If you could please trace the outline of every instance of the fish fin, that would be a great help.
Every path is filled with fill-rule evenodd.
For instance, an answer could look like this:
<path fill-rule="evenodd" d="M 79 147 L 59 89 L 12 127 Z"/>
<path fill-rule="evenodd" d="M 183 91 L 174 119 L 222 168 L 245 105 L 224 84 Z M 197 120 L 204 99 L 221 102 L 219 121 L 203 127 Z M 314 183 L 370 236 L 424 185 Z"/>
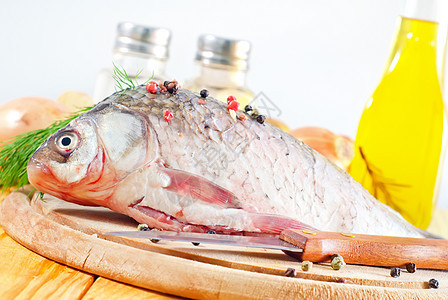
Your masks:
<path fill-rule="evenodd" d="M 319 231 L 313 227 L 301 222 L 288 217 L 273 214 L 249 213 L 249 217 L 252 221 L 254 226 L 260 230 L 265 233 L 269 233 L 280 234 L 283 230 L 288 229 L 295 229 L 304 230 Z"/>
<path fill-rule="evenodd" d="M 170 178 L 170 184 L 163 188 L 182 195 L 187 195 L 205 202 L 218 205 L 224 208 L 242 208 L 239 200 L 233 193 L 226 189 L 225 189 L 201 176 L 190 173 L 184 171 L 166 168 L 159 171 L 166 173 Z"/>

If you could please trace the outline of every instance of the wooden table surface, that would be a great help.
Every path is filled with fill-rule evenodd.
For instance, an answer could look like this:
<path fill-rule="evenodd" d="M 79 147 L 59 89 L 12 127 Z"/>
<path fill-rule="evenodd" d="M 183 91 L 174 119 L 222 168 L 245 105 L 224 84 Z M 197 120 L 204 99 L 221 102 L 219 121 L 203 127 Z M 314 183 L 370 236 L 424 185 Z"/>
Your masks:
<path fill-rule="evenodd" d="M 74 269 L 47 259 L 27 249 L 16 242 L 6 234 L 0 226 L 0 299 L 178 299 L 178 297 L 163 294 L 135 287 L 83 272 Z M 6 195 L 0 195 L 0 202 L 4 199 Z"/>
<path fill-rule="evenodd" d="M 123 299 L 178 299 L 176 297 L 135 287 L 76 270 L 47 259 L 23 247 L 8 236 L 0 226 L 0 299 Z M 448 210 L 437 210 L 429 230 L 442 236 L 448 238 Z M 0 202 L 4 199 L 5 195 L 0 195 Z"/>

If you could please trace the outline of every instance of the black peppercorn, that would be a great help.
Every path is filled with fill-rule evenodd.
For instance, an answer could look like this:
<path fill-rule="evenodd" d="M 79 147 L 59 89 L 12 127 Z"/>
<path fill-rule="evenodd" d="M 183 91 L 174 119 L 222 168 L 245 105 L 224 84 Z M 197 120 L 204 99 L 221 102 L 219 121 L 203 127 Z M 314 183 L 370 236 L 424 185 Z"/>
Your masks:
<path fill-rule="evenodd" d="M 416 270 L 416 265 L 413 263 L 408 263 L 407 265 L 406 263 L 406 268 L 409 273 L 414 273 Z"/>
<path fill-rule="evenodd" d="M 154 243 L 157 243 L 161 240 L 157 239 L 150 239 L 150 241 Z"/>
<path fill-rule="evenodd" d="M 257 122 L 261 124 L 263 124 L 265 122 L 266 118 L 264 115 L 258 115 L 257 118 Z"/>
<path fill-rule="evenodd" d="M 209 92 L 205 89 L 204 89 L 200 91 L 200 96 L 203 98 L 205 98 L 209 96 Z"/>
<path fill-rule="evenodd" d="M 164 84 L 163 84 L 166 88 L 170 82 L 171 81 L 164 81 Z"/>
<path fill-rule="evenodd" d="M 169 82 L 166 87 L 167 91 L 171 94 L 176 94 L 178 90 L 179 86 L 178 87 L 178 82 L 176 80 L 172 80 L 174 81 Z"/>
<path fill-rule="evenodd" d="M 439 289 L 437 288 L 439 288 L 439 284 L 438 280 L 434 279 L 430 279 L 429 282 L 429 288 Z"/>
<path fill-rule="evenodd" d="M 285 272 L 285 276 L 288 277 L 295 277 L 296 275 L 296 270 L 293 268 L 287 268 L 287 270 Z"/>
<path fill-rule="evenodd" d="M 174 86 L 175 87 L 168 87 L 167 90 L 170 94 L 176 94 L 178 90 L 178 88 Z"/>
<path fill-rule="evenodd" d="M 149 231 L 150 229 L 147 224 L 139 224 L 137 228 L 139 231 Z"/>
<path fill-rule="evenodd" d="M 195 246 L 199 246 L 201 244 L 198 242 L 193 242 L 191 243 Z"/>
<path fill-rule="evenodd" d="M 216 234 L 216 231 L 212 230 L 208 230 L 207 233 L 208 234 Z"/>
<path fill-rule="evenodd" d="M 392 269 L 391 267 L 390 275 L 395 278 L 399 277 L 401 273 L 401 270 L 399 268 L 395 267 L 393 267 Z"/>
<path fill-rule="evenodd" d="M 246 105 L 244 109 L 246 113 L 247 112 L 254 110 L 253 109 L 251 105 Z"/>

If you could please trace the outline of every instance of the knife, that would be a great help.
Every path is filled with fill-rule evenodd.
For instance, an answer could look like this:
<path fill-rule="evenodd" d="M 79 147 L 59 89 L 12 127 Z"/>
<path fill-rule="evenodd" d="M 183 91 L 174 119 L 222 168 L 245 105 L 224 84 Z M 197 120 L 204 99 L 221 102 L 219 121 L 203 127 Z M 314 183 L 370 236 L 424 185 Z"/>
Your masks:
<path fill-rule="evenodd" d="M 271 237 L 253 236 L 242 236 L 214 234 L 160 231 L 132 231 L 110 232 L 102 233 L 106 235 L 110 235 L 140 238 L 187 242 L 216 244 L 228 246 L 250 247 L 282 250 L 291 256 L 303 261 L 320 262 L 329 262 L 332 254 L 340 254 L 346 263 L 364 265 L 394 267 L 404 267 L 409 263 L 414 263 L 418 268 L 437 269 L 448 269 L 448 240 L 383 236 L 360 234 L 351 234 L 335 232 L 315 231 L 292 229 L 286 229 L 278 236 Z"/>

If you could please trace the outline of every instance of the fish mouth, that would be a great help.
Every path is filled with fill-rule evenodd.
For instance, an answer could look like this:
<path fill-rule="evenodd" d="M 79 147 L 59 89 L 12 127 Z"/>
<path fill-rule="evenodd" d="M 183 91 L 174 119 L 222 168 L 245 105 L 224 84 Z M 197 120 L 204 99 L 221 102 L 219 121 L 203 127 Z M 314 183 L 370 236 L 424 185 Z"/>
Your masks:
<path fill-rule="evenodd" d="M 33 157 L 31 157 L 28 163 L 27 168 L 27 173 L 29 182 L 38 190 L 41 192 L 56 192 L 55 180 L 54 176 L 50 169 L 43 163 Z"/>

